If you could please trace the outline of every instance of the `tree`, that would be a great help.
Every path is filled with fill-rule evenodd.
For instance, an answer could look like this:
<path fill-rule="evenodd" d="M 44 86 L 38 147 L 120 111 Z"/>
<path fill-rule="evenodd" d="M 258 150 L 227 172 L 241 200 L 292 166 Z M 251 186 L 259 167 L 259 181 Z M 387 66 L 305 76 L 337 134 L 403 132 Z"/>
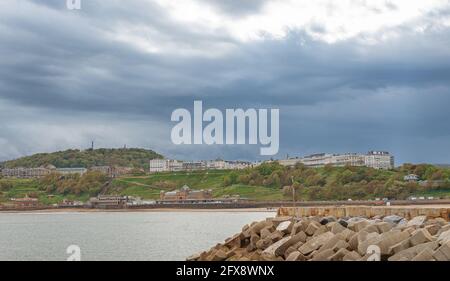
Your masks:
<path fill-rule="evenodd" d="M 266 176 L 271 175 L 274 171 L 279 170 L 283 170 L 284 167 L 282 166 L 277 162 L 271 162 L 269 163 L 264 163 L 257 167 L 257 169 L 260 175 Z"/>
<path fill-rule="evenodd" d="M 424 164 L 420 164 L 415 166 L 417 167 L 415 168 L 413 173 L 417 175 L 422 178 L 424 176 L 427 166 Z"/>
<path fill-rule="evenodd" d="M 439 170 L 435 172 L 431 175 L 431 180 L 435 181 L 439 180 L 443 180 L 444 178 L 444 174 L 442 170 Z"/>
<path fill-rule="evenodd" d="M 339 179 L 342 184 L 346 184 L 351 182 L 353 176 L 353 172 L 348 169 L 347 169 L 339 175 Z"/>
<path fill-rule="evenodd" d="M 234 171 L 232 171 L 229 176 L 230 178 L 231 184 L 236 184 L 238 179 L 238 174 Z"/>
<path fill-rule="evenodd" d="M 231 186 L 232 184 L 232 182 L 230 176 L 226 175 L 225 177 L 224 175 L 223 184 L 225 186 Z"/>
<path fill-rule="evenodd" d="M 239 183 L 245 184 L 246 185 L 248 184 L 250 180 L 250 176 L 247 174 L 242 174 L 244 175 L 240 175 L 238 179 Z"/>
<path fill-rule="evenodd" d="M 301 184 L 297 183 L 293 183 L 292 185 L 283 187 L 283 192 L 284 196 L 290 199 L 292 199 L 293 195 L 295 194 L 294 198 L 296 202 L 297 201 L 300 200 L 301 196 L 301 192 L 302 192 L 304 188 Z"/>
<path fill-rule="evenodd" d="M 13 185 L 10 181 L 0 180 L 0 191 L 6 191 L 10 190 L 13 186 Z"/>

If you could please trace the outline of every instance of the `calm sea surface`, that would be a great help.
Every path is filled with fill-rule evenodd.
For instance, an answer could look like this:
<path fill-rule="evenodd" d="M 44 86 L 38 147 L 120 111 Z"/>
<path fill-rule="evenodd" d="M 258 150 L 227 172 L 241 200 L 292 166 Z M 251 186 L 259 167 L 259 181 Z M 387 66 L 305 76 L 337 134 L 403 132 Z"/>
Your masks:
<path fill-rule="evenodd" d="M 275 212 L 100 212 L 68 213 L 0 213 L 0 260 L 66 260 L 69 256 L 66 252 L 67 247 L 71 245 L 78 245 L 81 250 L 81 260 L 183 260 L 187 257 L 202 250 L 206 250 L 241 230 L 242 226 L 253 221 L 275 216 Z"/>

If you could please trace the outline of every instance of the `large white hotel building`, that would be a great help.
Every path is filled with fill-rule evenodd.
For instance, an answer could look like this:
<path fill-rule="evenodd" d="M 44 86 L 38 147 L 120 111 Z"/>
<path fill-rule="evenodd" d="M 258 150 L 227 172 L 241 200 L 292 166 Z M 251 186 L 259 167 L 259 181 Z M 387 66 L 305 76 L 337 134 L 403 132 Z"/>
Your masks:
<path fill-rule="evenodd" d="M 383 169 L 388 170 L 394 168 L 394 156 L 390 155 L 389 152 L 381 151 L 370 151 L 366 154 L 351 153 L 339 154 L 330 154 L 326 153 L 314 154 L 298 158 L 293 158 L 281 160 L 277 161 L 282 165 L 287 166 L 293 166 L 298 163 L 301 163 L 309 167 L 322 167 L 326 165 L 339 166 L 364 166 L 373 168 L 378 169 Z"/>
<path fill-rule="evenodd" d="M 212 169 L 213 170 L 221 170 L 230 169 L 228 170 L 237 169 L 242 169 L 253 166 L 253 164 L 249 162 L 241 161 L 226 161 L 222 160 L 202 161 L 183 161 L 168 159 L 154 159 L 150 160 L 149 167 L 149 173 L 162 172 L 191 171 Z"/>

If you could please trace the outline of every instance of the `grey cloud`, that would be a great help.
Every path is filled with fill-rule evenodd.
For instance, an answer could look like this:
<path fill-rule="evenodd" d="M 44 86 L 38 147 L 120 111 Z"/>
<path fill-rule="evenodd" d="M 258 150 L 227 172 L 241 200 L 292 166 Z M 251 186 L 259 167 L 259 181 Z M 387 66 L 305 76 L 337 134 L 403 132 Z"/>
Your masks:
<path fill-rule="evenodd" d="M 272 0 L 243 0 L 245 1 L 239 0 L 197 0 L 198 2 L 206 5 L 210 5 L 218 9 L 227 15 L 234 17 L 245 16 L 245 15 L 258 13 L 264 6 L 266 4 Z"/>
<path fill-rule="evenodd" d="M 149 147 L 175 158 L 227 158 L 258 159 L 258 146 L 175 146 L 170 144 L 171 111 L 180 107 L 191 108 L 195 99 L 203 99 L 205 107 L 229 108 L 272 107 L 281 109 L 281 145 L 278 157 L 324 151 L 335 152 L 387 149 L 398 155 L 398 162 L 448 162 L 449 154 L 445 152 L 450 140 L 448 122 L 450 114 L 446 107 L 450 104 L 450 30 L 430 21 L 427 31 L 419 34 L 406 25 L 388 31 L 396 32 L 397 37 L 371 45 L 364 42 L 364 36 L 331 44 L 313 40 L 304 30 L 292 30 L 284 40 L 265 40 L 243 43 L 237 41 L 223 31 L 208 35 L 196 26 L 182 25 L 172 20 L 162 8 L 147 1 L 132 0 L 125 5 L 118 3 L 107 5 L 102 1 L 87 1 L 81 12 L 71 13 L 60 7 L 58 1 L 46 2 L 44 9 L 39 0 L 28 9 L 29 17 L 18 17 L 13 8 L 0 11 L 0 104 L 6 112 L 0 122 L 0 141 L 7 149 L 0 157 L 4 159 L 34 152 L 77 146 L 81 147 L 95 137 L 104 146 L 121 146 L 123 142 L 129 145 Z M 172 49 L 154 53 L 145 52 L 122 42 L 111 39 L 110 33 L 118 26 L 145 26 L 150 40 L 159 40 Z M 229 14 L 254 13 L 263 5 L 250 1 L 247 8 L 238 7 L 239 11 L 227 10 L 226 1 L 212 3 Z M 187 55 L 177 52 L 177 45 L 180 51 L 186 49 L 207 52 L 226 46 L 232 50 L 216 56 Z M 445 17 L 445 11 L 435 11 L 441 17 Z M 313 29 L 321 32 L 320 24 Z"/>

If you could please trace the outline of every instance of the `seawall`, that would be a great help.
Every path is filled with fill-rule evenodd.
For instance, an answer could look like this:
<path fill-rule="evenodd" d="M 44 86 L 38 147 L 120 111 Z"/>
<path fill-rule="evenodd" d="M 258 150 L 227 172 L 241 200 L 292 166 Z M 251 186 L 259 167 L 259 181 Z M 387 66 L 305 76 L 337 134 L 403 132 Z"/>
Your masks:
<path fill-rule="evenodd" d="M 411 205 L 409 206 L 332 206 L 310 207 L 282 207 L 278 209 L 277 216 L 294 216 L 298 217 L 321 216 L 332 216 L 340 218 L 345 217 L 355 217 L 359 216 L 370 217 L 396 215 L 401 216 L 407 219 L 411 219 L 418 216 L 426 216 L 430 218 L 442 218 L 448 221 L 450 220 L 450 205 L 427 205 L 423 206 L 419 205 Z"/>

